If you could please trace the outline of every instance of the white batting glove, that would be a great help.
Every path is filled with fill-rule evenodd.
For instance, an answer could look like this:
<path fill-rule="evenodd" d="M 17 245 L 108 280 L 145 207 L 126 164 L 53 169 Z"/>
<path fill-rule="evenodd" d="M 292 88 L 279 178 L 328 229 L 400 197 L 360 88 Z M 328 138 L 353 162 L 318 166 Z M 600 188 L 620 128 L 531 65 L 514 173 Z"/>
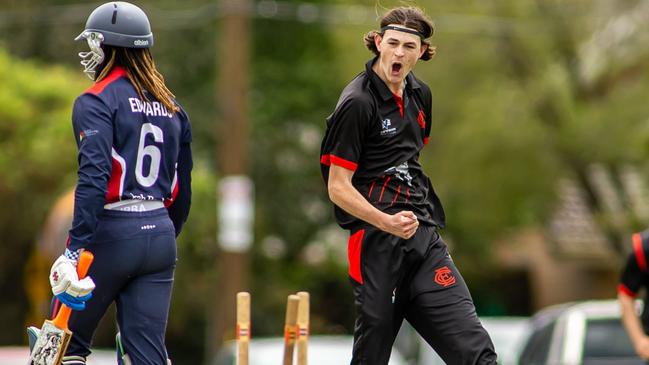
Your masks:
<path fill-rule="evenodd" d="M 53 294 L 62 302 L 74 310 L 81 310 L 85 308 L 85 302 L 90 298 L 95 287 L 93 280 L 89 277 L 79 280 L 76 270 L 77 261 L 71 257 L 75 256 L 66 249 L 66 254 L 60 256 L 54 263 L 51 269 L 49 278 Z"/>

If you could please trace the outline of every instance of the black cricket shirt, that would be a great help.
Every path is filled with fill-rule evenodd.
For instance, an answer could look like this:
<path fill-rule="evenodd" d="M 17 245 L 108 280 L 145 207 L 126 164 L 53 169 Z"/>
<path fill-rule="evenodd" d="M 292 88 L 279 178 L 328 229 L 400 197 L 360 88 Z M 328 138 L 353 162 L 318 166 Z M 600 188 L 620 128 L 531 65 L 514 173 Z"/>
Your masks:
<path fill-rule="evenodd" d="M 421 151 L 428 141 L 431 127 L 432 109 L 432 97 L 429 87 L 411 73 L 407 75 L 402 99 L 395 95 L 372 69 L 375 58 L 367 62 L 366 69 L 351 81 L 342 92 L 334 111 L 327 119 L 327 128 L 321 147 L 321 169 L 326 185 L 328 180 L 329 168 L 333 164 L 354 171 L 352 184 L 373 206 L 382 211 L 391 214 L 404 210 L 414 211 L 421 224 L 444 227 L 445 221 L 442 205 L 418 160 Z M 352 229 L 362 221 L 335 206 L 335 216 L 339 225 L 346 229 Z"/>

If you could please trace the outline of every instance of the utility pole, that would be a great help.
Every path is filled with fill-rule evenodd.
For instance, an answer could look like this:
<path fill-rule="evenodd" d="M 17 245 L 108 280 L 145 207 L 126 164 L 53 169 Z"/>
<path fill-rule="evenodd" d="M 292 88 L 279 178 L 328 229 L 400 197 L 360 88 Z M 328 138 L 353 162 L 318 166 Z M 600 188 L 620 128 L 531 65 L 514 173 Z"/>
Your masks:
<path fill-rule="evenodd" d="M 235 305 L 237 292 L 249 289 L 249 250 L 253 240 L 252 225 L 254 208 L 253 185 L 248 176 L 248 105 L 247 101 L 250 54 L 250 22 L 249 17 L 252 7 L 252 0 L 219 0 L 221 18 L 217 44 L 218 80 L 215 101 L 218 108 L 217 146 L 215 160 L 218 164 L 220 176 L 217 194 L 219 202 L 218 206 L 219 228 L 218 239 L 220 250 L 216 263 L 218 275 L 217 282 L 210 292 L 212 307 L 208 310 L 209 322 L 206 351 L 206 363 L 211 364 L 224 340 L 233 339 L 235 334 Z"/>

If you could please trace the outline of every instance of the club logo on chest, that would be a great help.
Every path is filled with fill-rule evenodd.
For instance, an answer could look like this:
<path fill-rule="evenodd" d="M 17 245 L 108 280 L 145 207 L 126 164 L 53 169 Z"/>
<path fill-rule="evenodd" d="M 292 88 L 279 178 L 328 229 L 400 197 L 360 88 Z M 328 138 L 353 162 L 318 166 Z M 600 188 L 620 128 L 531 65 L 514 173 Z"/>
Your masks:
<path fill-rule="evenodd" d="M 396 127 L 392 127 L 392 124 L 391 119 L 387 118 L 383 119 L 381 124 L 382 128 L 381 132 L 380 133 L 381 136 L 391 136 L 395 135 L 397 130 Z"/>

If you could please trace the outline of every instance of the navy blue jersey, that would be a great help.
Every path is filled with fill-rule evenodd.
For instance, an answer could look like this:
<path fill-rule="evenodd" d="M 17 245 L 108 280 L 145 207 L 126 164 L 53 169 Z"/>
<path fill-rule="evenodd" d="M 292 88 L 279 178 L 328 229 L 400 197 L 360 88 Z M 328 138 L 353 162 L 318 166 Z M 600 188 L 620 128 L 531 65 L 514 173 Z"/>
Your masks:
<path fill-rule="evenodd" d="M 69 247 L 72 251 L 86 246 L 92 241 L 98 217 L 106 204 L 126 200 L 159 201 L 164 202 L 178 234 L 188 215 L 191 195 L 190 178 L 192 163 L 190 143 L 192 138 L 189 120 L 184 110 L 172 114 L 163 105 L 148 94 L 149 101 L 142 100 L 128 78 L 125 69 L 116 66 L 107 77 L 87 90 L 75 101 L 72 118 L 75 136 L 78 147 L 78 181 L 75 194 L 74 218 L 69 237 Z"/>

